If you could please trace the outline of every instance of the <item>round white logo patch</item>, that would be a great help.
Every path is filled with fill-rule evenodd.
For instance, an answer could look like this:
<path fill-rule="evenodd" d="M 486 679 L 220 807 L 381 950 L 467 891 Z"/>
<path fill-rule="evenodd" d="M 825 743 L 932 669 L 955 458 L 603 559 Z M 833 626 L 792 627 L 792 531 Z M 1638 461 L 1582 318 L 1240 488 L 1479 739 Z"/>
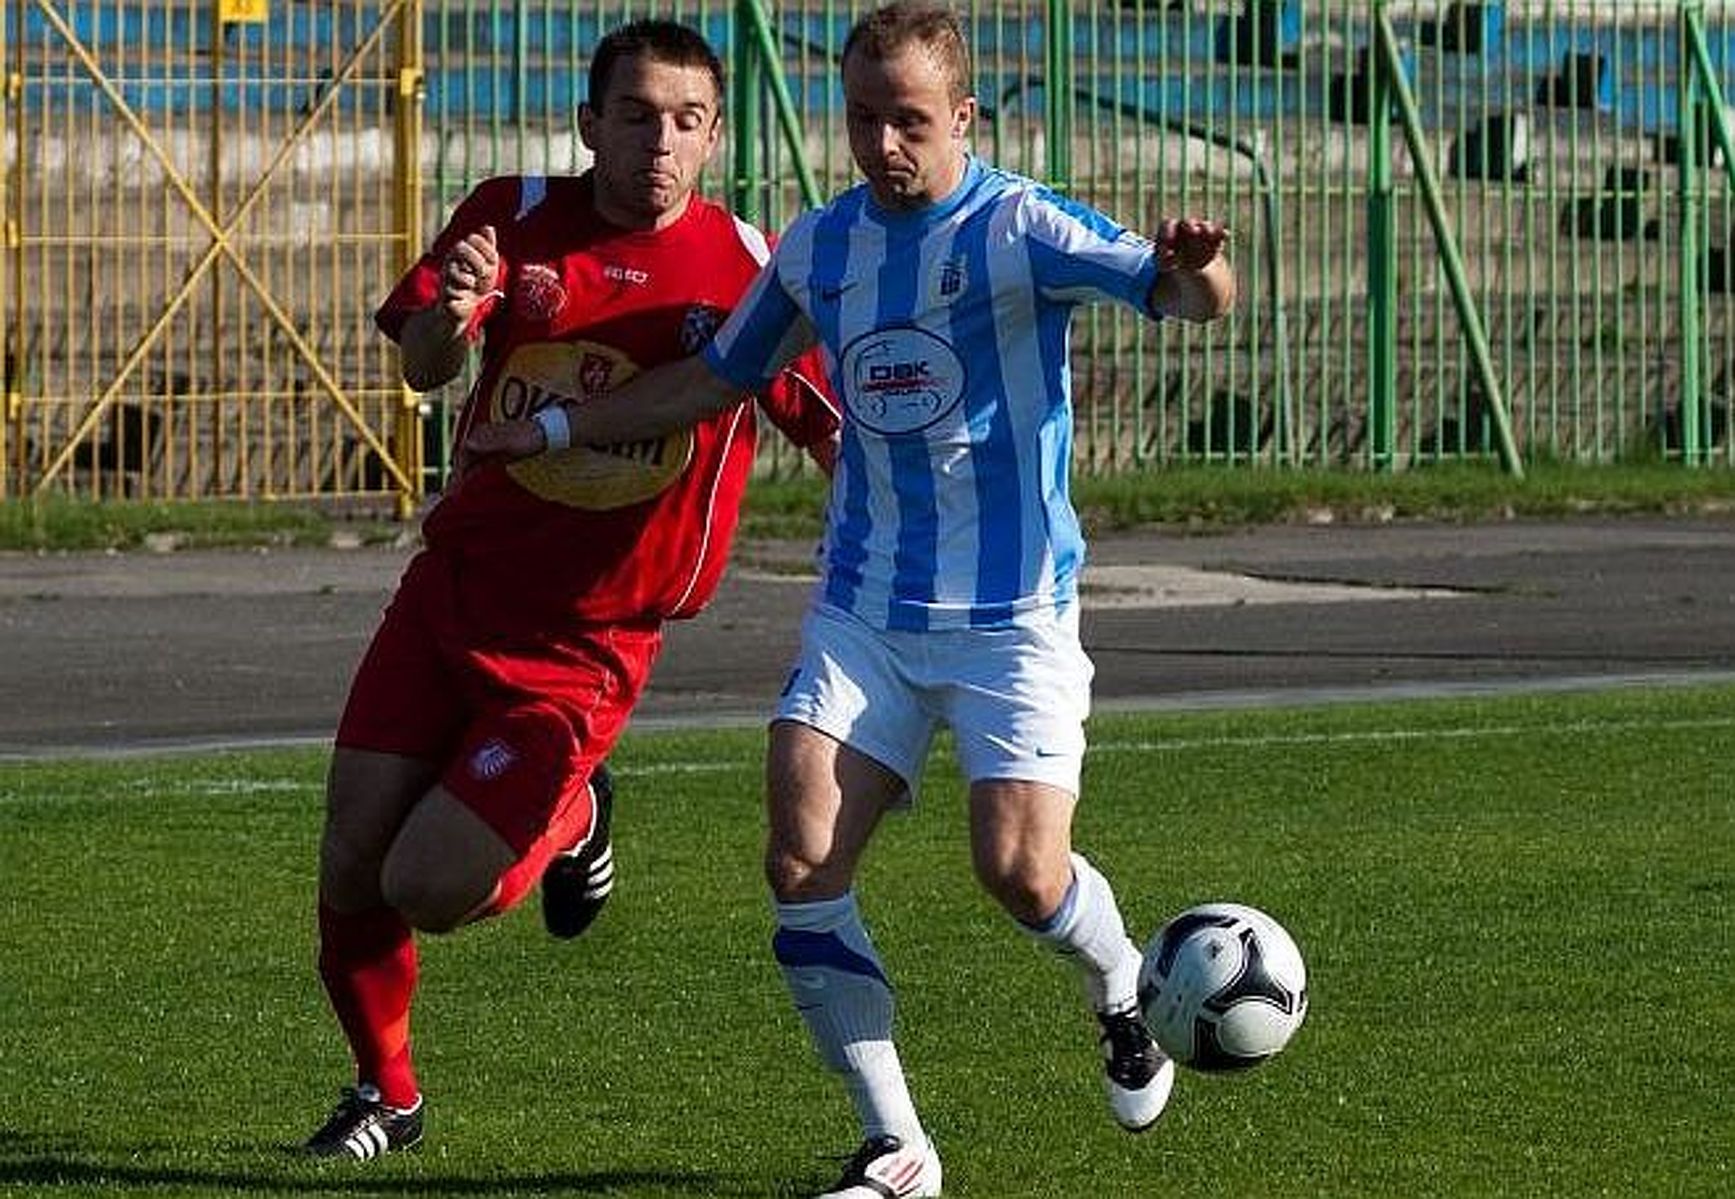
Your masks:
<path fill-rule="evenodd" d="M 859 423 L 878 434 L 889 436 L 917 433 L 931 426 L 955 409 L 965 392 L 965 366 L 948 342 L 922 328 L 907 326 L 873 331 L 847 345 L 841 361 L 846 406 Z"/>

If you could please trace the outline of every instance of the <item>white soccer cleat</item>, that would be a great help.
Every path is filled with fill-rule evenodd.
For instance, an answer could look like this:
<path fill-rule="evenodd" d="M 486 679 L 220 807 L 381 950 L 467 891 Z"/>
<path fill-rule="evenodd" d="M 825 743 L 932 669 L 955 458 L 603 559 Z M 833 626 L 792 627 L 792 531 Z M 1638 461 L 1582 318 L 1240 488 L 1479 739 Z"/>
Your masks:
<path fill-rule="evenodd" d="M 942 1166 L 932 1143 L 925 1138 L 920 1147 L 907 1147 L 897 1136 L 881 1136 L 867 1139 L 849 1161 L 836 1185 L 817 1199 L 922 1199 L 941 1195 Z"/>
<path fill-rule="evenodd" d="M 1175 1081 L 1176 1066 L 1155 1043 L 1138 1009 L 1134 1007 L 1122 1012 L 1098 1014 L 1105 1065 L 1105 1083 L 1114 1119 L 1129 1132 L 1143 1132 L 1153 1126 L 1165 1108 Z"/>

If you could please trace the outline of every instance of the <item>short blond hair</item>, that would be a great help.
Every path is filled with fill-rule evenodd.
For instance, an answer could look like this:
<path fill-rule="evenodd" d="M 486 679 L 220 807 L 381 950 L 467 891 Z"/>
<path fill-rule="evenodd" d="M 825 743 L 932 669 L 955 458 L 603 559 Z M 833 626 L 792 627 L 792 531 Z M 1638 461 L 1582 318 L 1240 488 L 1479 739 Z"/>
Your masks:
<path fill-rule="evenodd" d="M 866 14 L 853 26 L 844 43 L 841 60 L 846 63 L 851 55 L 858 53 L 881 62 L 911 45 L 919 45 L 929 53 L 946 74 L 950 98 L 957 103 L 974 93 L 970 50 L 960 22 L 950 9 L 942 5 L 906 0 L 884 6 Z"/>

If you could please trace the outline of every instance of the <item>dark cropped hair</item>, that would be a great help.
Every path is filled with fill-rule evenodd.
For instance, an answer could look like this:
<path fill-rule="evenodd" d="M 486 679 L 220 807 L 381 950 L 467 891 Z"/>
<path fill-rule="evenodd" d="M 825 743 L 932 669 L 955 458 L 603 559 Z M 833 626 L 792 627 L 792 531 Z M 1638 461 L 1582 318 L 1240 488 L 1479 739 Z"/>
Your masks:
<path fill-rule="evenodd" d="M 954 102 L 962 100 L 974 92 L 970 51 L 960 22 L 951 10 L 939 4 L 904 1 L 884 6 L 864 15 L 852 28 L 845 41 L 841 59 L 846 62 L 852 53 L 861 53 L 877 61 L 883 61 L 913 44 L 922 46 L 946 72 L 950 97 Z"/>
<path fill-rule="evenodd" d="M 588 104 L 600 112 L 617 64 L 623 60 L 641 57 L 674 66 L 703 69 L 711 75 L 720 105 L 723 95 L 723 69 L 719 56 L 700 32 L 681 23 L 656 18 L 630 22 L 604 36 L 593 53 L 589 69 Z"/>

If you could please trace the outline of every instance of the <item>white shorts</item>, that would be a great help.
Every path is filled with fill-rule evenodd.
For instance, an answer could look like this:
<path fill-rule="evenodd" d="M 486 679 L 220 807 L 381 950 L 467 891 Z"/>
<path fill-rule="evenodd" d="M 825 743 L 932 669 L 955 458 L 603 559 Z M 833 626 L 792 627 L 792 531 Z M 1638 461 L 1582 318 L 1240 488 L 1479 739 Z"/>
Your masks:
<path fill-rule="evenodd" d="M 904 780 L 913 801 L 935 730 L 943 724 L 953 731 L 960 763 L 967 780 L 1012 779 L 1047 783 L 1078 794 L 1094 667 L 1079 642 L 1077 606 L 1041 625 L 915 633 L 878 630 L 834 608 L 816 604 L 803 621 L 801 650 L 779 700 L 775 718 L 809 725 L 888 767 Z"/>

